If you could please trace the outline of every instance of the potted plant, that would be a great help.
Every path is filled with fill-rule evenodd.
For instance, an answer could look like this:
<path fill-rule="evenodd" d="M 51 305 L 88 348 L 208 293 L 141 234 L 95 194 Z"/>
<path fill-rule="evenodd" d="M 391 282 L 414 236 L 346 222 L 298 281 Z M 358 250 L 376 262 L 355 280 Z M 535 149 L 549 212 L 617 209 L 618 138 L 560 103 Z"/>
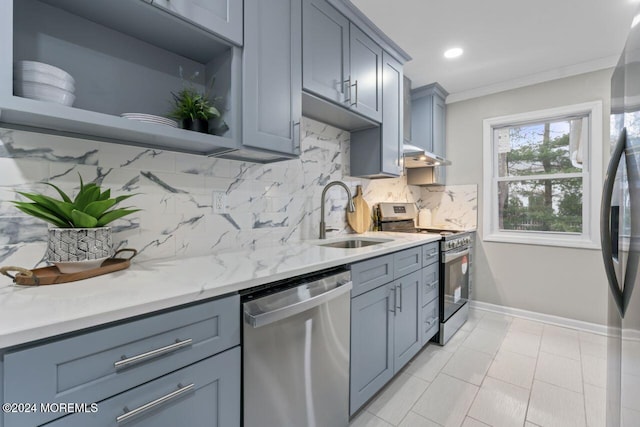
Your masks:
<path fill-rule="evenodd" d="M 73 199 L 54 184 L 44 183 L 54 188 L 61 197 L 58 199 L 41 194 L 17 192 L 32 202 L 18 201 L 12 202 L 18 209 L 27 214 L 53 224 L 48 233 L 47 260 L 55 264 L 62 273 L 71 273 L 99 267 L 104 260 L 113 255 L 111 228 L 106 226 L 113 221 L 140 210 L 129 208 L 116 208 L 116 205 L 135 194 L 111 197 L 110 189 L 103 190 L 95 183 L 84 184 L 80 174 L 80 190 Z"/>
<path fill-rule="evenodd" d="M 169 116 L 180 121 L 180 127 L 198 132 L 209 133 L 209 120 L 221 118 L 220 111 L 213 105 L 219 98 L 210 99 L 209 93 L 214 82 L 212 78 L 209 88 L 205 93 L 200 93 L 191 83 L 178 92 L 171 92 L 174 104 L 173 110 L 169 114 Z M 199 74 L 195 73 L 192 80 Z"/>

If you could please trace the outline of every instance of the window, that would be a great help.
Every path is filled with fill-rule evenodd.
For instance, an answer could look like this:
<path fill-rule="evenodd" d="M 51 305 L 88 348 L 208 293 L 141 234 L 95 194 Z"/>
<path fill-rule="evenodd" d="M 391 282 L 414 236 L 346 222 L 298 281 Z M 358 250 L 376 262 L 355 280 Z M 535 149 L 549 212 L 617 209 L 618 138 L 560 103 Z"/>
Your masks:
<path fill-rule="evenodd" d="M 599 202 L 602 183 L 602 102 L 588 103 L 484 120 L 484 197 L 483 240 L 493 241 L 576 247 L 599 248 Z"/>

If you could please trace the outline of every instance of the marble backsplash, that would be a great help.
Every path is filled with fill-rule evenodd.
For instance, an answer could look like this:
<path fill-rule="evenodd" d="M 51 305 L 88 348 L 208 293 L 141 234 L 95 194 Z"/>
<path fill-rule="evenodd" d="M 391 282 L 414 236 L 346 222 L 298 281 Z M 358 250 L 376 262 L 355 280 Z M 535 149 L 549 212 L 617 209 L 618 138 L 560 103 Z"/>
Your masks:
<path fill-rule="evenodd" d="M 441 186 L 425 187 L 422 192 L 420 208 L 431 210 L 432 226 L 442 226 L 454 229 L 477 229 L 477 184 L 469 185 Z"/>
<path fill-rule="evenodd" d="M 43 182 L 50 182 L 71 193 L 78 190 L 78 172 L 86 182 L 93 181 L 111 189 L 113 194 L 137 193 L 124 203 L 142 208 L 140 212 L 112 223 L 116 248 L 129 247 L 138 249 L 140 260 L 197 256 L 227 250 L 261 247 L 317 238 L 320 219 L 320 196 L 325 185 L 334 180 L 342 180 L 354 191 L 357 184 L 363 185 L 365 199 L 370 205 L 383 201 L 415 202 L 419 206 L 439 206 L 443 215 L 449 211 L 449 199 L 471 201 L 472 197 L 467 192 L 439 192 L 434 189 L 407 185 L 405 178 L 369 180 L 349 176 L 349 133 L 304 117 L 302 124 L 301 156 L 297 159 L 264 165 L 50 135 L 18 130 L 0 129 L 0 265 L 19 265 L 31 268 L 44 262 L 47 223 L 20 213 L 9 201 L 21 198 L 14 191 L 35 191 L 55 195 Z M 327 225 L 340 230 L 327 236 L 350 232 L 345 215 L 346 194 L 340 187 L 334 187 L 327 193 Z M 224 191 L 227 195 L 226 214 L 213 213 L 213 191 Z M 460 221 L 470 220 L 462 211 L 468 207 L 456 211 Z M 439 202 L 432 196 L 446 194 Z"/>

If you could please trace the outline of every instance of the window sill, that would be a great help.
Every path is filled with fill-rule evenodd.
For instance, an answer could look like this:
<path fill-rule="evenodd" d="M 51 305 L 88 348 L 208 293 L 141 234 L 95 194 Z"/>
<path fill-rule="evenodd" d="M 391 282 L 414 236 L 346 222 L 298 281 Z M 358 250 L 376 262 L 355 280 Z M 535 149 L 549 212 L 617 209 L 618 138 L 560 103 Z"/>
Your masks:
<path fill-rule="evenodd" d="M 581 249 L 600 250 L 601 249 L 600 242 L 595 242 L 583 237 L 569 238 L 565 236 L 535 236 L 510 233 L 501 233 L 497 234 L 490 234 L 483 237 L 483 241 L 488 242 L 510 243 L 517 244 L 533 245 L 546 246 L 561 247 Z"/>

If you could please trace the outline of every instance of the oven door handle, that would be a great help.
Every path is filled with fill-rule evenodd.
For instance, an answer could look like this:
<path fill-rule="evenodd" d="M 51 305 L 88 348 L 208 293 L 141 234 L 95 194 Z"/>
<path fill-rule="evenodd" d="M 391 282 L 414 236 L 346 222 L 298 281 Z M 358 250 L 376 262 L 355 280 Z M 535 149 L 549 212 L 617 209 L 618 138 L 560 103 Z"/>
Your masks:
<path fill-rule="evenodd" d="M 465 249 L 465 250 L 459 252 L 451 253 L 443 253 L 442 260 L 445 264 L 455 260 L 469 254 L 470 250 L 469 249 Z"/>

